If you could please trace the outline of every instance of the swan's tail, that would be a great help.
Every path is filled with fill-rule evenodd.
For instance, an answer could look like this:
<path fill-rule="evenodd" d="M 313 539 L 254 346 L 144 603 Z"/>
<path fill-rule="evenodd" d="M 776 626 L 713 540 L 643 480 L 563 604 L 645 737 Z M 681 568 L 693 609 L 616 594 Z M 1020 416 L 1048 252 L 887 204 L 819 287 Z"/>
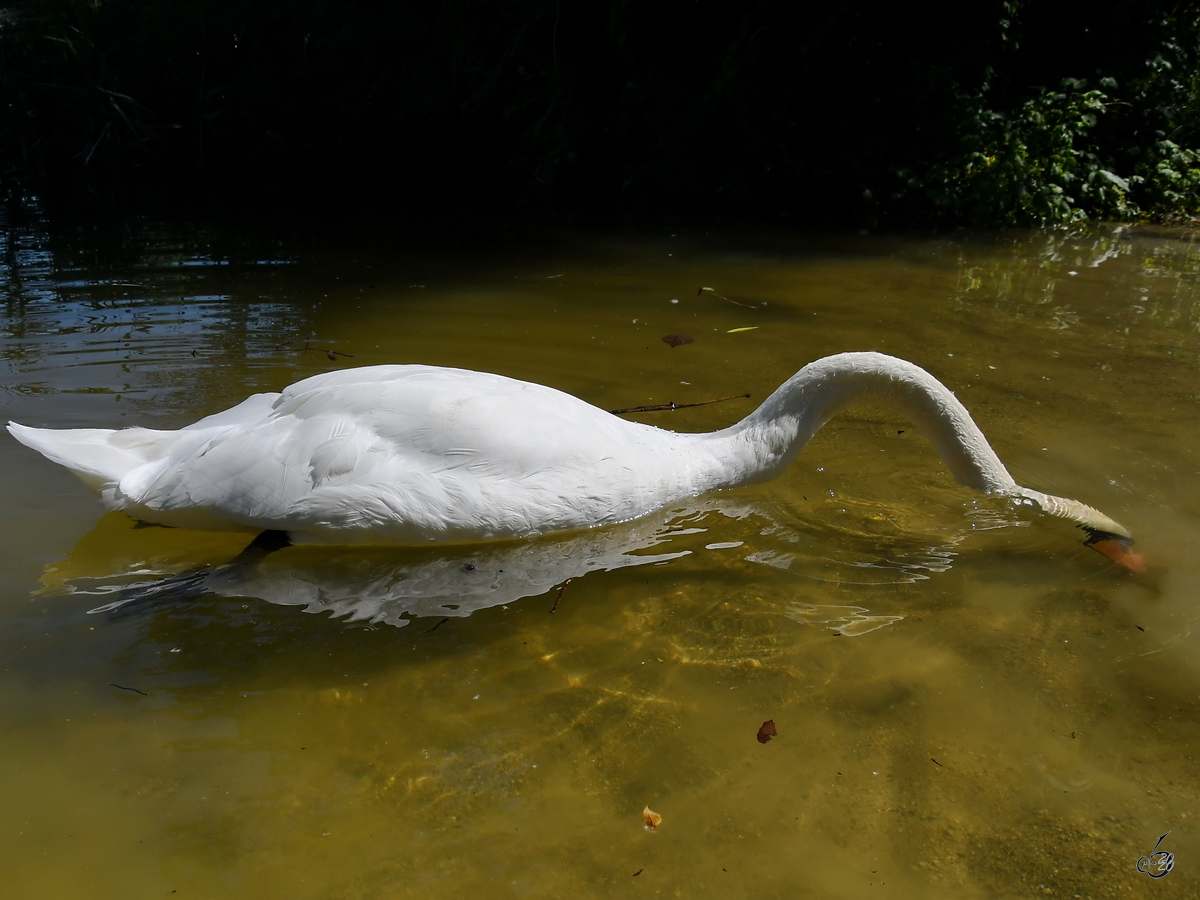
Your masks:
<path fill-rule="evenodd" d="M 112 429 L 39 429 L 10 422 L 6 429 L 21 443 L 37 451 L 50 460 L 67 468 L 89 487 L 101 494 L 106 487 L 117 484 L 123 476 L 131 470 L 161 457 L 178 438 L 180 433 L 175 431 L 158 431 L 144 428 Z"/>
<path fill-rule="evenodd" d="M 1119 565 L 1131 571 L 1140 572 L 1145 570 L 1145 560 L 1132 548 L 1133 540 L 1128 529 L 1101 512 L 1078 501 L 1046 494 L 1019 486 L 1009 493 L 1021 502 L 1031 503 L 1046 513 L 1072 521 L 1088 535 L 1084 544 L 1103 554 Z"/>

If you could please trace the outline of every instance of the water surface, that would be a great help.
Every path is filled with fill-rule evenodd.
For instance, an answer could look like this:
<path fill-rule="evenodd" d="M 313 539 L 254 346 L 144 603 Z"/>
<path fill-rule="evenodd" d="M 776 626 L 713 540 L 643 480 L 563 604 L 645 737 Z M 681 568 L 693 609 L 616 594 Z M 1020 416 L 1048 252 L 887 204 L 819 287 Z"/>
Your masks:
<path fill-rule="evenodd" d="M 493 897 L 902 897 L 1195 895 L 1200 888 L 1197 825 L 1198 603 L 1200 246 L 1188 230 L 1111 229 L 920 240 L 667 232 L 566 236 L 433 251 L 402 241 L 323 246 L 153 228 L 115 242 L 13 227 L 5 234 L 0 352 L 5 369 L 4 418 L 50 427 L 180 426 L 258 392 L 343 366 L 412 362 L 485 370 L 552 385 L 607 409 L 751 394 L 751 398 L 633 418 L 680 430 L 711 430 L 733 423 L 806 362 L 837 351 L 873 349 L 917 361 L 958 393 L 1020 483 L 1091 504 L 1132 528 L 1151 568 L 1141 577 L 1117 570 L 1062 523 L 1037 518 L 957 486 L 915 430 L 883 409 L 856 408 L 823 430 L 782 480 L 705 497 L 621 528 L 523 542 L 441 550 L 289 548 L 213 591 L 88 615 L 119 587 L 230 560 L 245 537 L 142 527 L 100 507 L 74 478 L 6 437 L 0 444 L 2 522 L 0 860 L 13 896 L 292 898 Z M 1165 831 L 1177 867 L 1155 883 L 1134 868 Z M 647 804 L 664 818 L 653 833 L 641 825 Z M 755 734 L 771 718 L 780 736 L 762 745 Z M 694 342 L 672 348 L 660 338 L 682 332 Z"/>

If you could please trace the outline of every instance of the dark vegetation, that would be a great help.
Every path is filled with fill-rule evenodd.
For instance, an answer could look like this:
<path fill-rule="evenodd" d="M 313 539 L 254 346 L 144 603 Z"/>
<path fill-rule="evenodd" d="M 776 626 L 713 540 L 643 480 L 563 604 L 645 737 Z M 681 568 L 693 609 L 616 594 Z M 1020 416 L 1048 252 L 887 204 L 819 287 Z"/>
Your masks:
<path fill-rule="evenodd" d="M 486 210 L 502 215 L 560 219 L 675 217 L 877 227 L 1066 223 L 1085 218 L 1175 218 L 1200 214 L 1200 3 L 1081 4 L 987 0 L 957 4 L 951 17 L 921 2 L 881 5 L 699 0 L 647 3 L 622 0 L 14 0 L 0 14 L 0 175 L 12 196 L 36 195 L 49 206 L 213 203 L 232 209 L 316 209 L 418 218 L 435 210 Z"/>

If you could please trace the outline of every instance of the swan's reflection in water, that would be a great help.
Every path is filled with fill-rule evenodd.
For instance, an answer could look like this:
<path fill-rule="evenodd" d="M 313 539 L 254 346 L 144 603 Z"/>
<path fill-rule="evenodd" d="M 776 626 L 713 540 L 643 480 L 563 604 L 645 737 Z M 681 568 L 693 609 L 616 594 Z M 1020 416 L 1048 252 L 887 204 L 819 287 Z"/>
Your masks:
<path fill-rule="evenodd" d="M 403 626 L 420 617 L 466 617 L 478 610 L 544 594 L 569 580 L 591 573 L 642 565 L 660 564 L 693 552 L 689 549 L 665 549 L 676 537 L 697 532 L 691 528 L 672 528 L 668 522 L 643 520 L 621 527 L 525 541 L 442 547 L 435 549 L 300 546 L 271 555 L 244 573 L 233 568 L 213 574 L 209 587 L 217 593 L 253 597 L 281 605 L 302 606 L 306 612 L 331 612 L 334 617 Z"/>
<path fill-rule="evenodd" d="M 903 511 L 888 509 L 889 534 L 797 515 L 794 509 L 745 504 L 718 497 L 702 499 L 624 525 L 527 540 L 424 548 L 298 545 L 279 550 L 247 563 L 228 564 L 245 544 L 246 536 L 139 527 L 117 512 L 104 517 L 62 563 L 46 568 L 42 592 L 90 597 L 93 612 L 131 611 L 153 603 L 209 595 L 255 598 L 355 622 L 404 626 L 422 617 L 466 617 L 477 611 L 552 592 L 571 578 L 635 566 L 664 565 L 694 554 L 705 554 L 721 567 L 740 567 L 750 573 L 764 566 L 798 576 L 796 607 L 780 614 L 832 628 L 847 636 L 862 635 L 898 620 L 900 616 L 878 616 L 859 606 L 832 607 L 803 603 L 804 586 L 814 581 L 872 585 L 922 580 L 951 567 L 960 541 L 976 531 L 959 517 L 955 529 L 932 541 L 928 528 L 896 528 Z M 853 522 L 871 523 L 884 517 L 863 509 Z"/>

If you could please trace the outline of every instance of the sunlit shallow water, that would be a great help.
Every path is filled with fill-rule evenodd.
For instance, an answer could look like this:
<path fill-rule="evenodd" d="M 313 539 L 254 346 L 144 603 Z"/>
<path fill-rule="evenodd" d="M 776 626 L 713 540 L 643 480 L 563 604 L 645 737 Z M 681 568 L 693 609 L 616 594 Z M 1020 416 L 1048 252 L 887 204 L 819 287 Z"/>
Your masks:
<path fill-rule="evenodd" d="M 1200 247 L 1188 231 L 1102 229 L 1092 234 L 1024 233 L 973 239 L 819 241 L 801 236 L 677 233 L 565 237 L 432 252 L 397 241 L 325 248 L 154 230 L 115 244 L 12 227 L 4 238 L 4 418 L 50 427 L 180 426 L 256 392 L 344 366 L 416 362 L 486 370 L 553 385 L 607 409 L 752 394 L 717 404 L 634 417 L 677 430 L 710 430 L 733 423 L 804 363 L 841 350 L 875 349 L 919 362 L 959 394 L 1020 483 L 1092 504 L 1133 529 L 1150 571 L 1132 577 L 1082 545 L 1076 532 L 956 486 L 916 431 L 881 409 L 856 408 L 823 430 L 782 480 L 705 497 L 620 528 L 528 542 L 431 550 L 290 547 L 211 591 L 162 596 L 90 616 L 120 588 L 232 559 L 245 537 L 143 527 L 100 508 L 78 481 L 4 436 L 0 733 L 0 892 L 17 897 L 613 897 L 900 897 L 1197 895 L 1198 602 Z M 1166 831 L 1176 868 L 1154 883 L 1135 867 Z M 664 817 L 652 833 L 641 824 L 646 805 Z M 778 738 L 757 742 L 763 721 L 774 720 Z"/>

